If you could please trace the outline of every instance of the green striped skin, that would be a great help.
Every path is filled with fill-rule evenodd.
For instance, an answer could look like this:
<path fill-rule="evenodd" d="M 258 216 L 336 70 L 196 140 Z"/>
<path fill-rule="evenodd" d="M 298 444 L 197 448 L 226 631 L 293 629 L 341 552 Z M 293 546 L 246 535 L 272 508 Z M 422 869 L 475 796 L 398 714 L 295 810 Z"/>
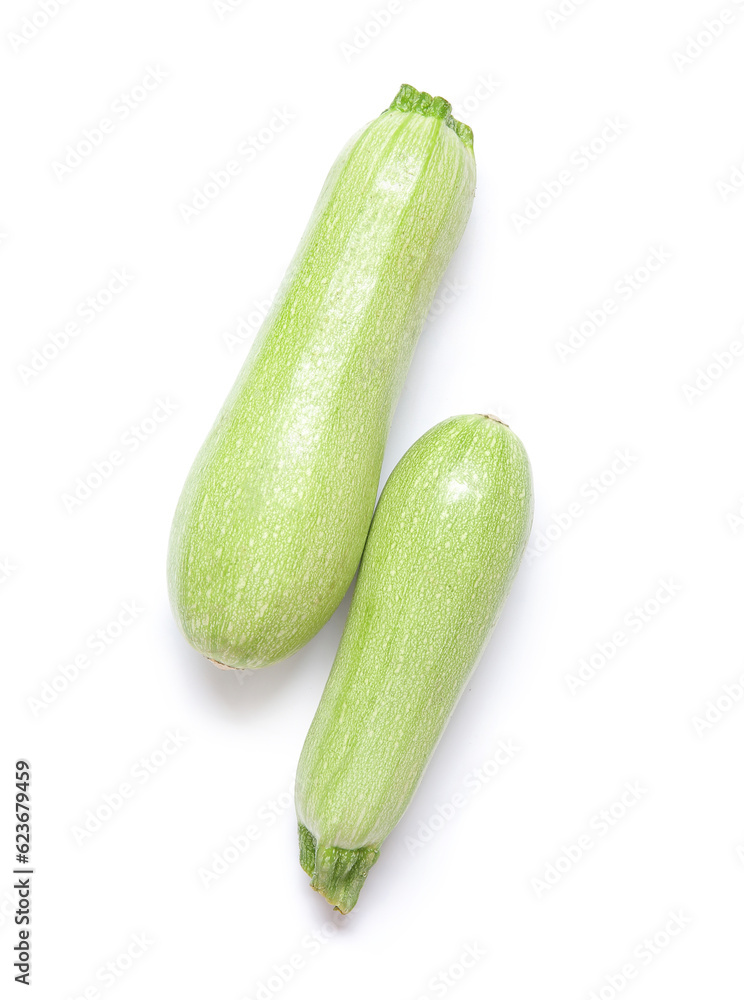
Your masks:
<path fill-rule="evenodd" d="M 506 425 L 487 415 L 467 415 L 445 420 L 420 438 L 398 463 L 384 488 L 371 527 L 346 625 L 335 661 L 301 755 L 296 780 L 296 804 L 300 835 L 301 863 L 312 879 L 311 884 L 344 913 L 352 908 L 382 842 L 399 821 L 412 796 L 470 674 L 484 648 L 515 576 L 531 527 L 533 506 L 530 464 L 520 440 Z"/>
<path fill-rule="evenodd" d="M 470 129 L 452 120 L 448 103 L 404 86 L 392 106 L 351 140 L 333 167 L 270 312 L 226 402 L 191 469 L 174 516 L 168 558 L 169 593 L 175 618 L 190 644 L 219 665 L 256 668 L 285 657 L 299 649 L 317 633 L 338 606 L 358 566 L 374 508 L 388 427 L 421 329 L 439 283 L 465 228 L 474 196 L 475 166 Z"/>

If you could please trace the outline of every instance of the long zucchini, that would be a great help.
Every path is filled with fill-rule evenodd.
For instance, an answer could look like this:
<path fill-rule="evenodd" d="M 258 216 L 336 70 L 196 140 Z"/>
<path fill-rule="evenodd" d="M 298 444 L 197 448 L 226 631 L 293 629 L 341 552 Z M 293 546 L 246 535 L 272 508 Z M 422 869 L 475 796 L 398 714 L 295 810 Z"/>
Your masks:
<path fill-rule="evenodd" d="M 254 345 L 189 474 L 174 517 L 168 557 L 169 592 L 175 618 L 190 644 L 220 666 L 259 667 L 290 655 L 314 636 L 336 609 L 357 568 L 372 517 L 388 428 L 418 337 L 438 285 L 469 218 L 476 182 L 471 130 L 452 118 L 449 102 L 404 86 L 387 110 L 350 141 L 331 170 L 297 252 Z"/>

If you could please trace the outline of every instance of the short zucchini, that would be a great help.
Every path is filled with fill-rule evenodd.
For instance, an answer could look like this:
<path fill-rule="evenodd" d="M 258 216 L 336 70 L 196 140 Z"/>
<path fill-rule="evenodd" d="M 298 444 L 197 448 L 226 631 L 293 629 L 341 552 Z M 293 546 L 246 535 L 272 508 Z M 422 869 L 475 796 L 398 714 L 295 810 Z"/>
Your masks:
<path fill-rule="evenodd" d="M 437 287 L 469 218 L 476 183 L 471 129 L 453 119 L 449 103 L 404 85 L 389 109 L 351 140 L 331 170 L 297 252 L 249 356 L 189 474 L 174 517 L 168 559 L 169 592 L 175 618 L 191 645 L 221 666 L 259 667 L 290 655 L 314 636 L 336 609 L 356 571 L 372 517 L 388 428 L 416 343 Z"/>
<path fill-rule="evenodd" d="M 335 661 L 303 748 L 297 774 L 296 793 L 301 863 L 315 887 L 342 913 L 351 910 L 382 843 L 398 822 L 414 792 L 468 678 L 486 643 L 515 576 L 530 530 L 533 508 L 530 464 L 521 442 L 506 425 L 487 415 L 468 415 L 448 419 L 427 432 L 400 460 L 384 488 L 371 526 L 349 614 Z"/>

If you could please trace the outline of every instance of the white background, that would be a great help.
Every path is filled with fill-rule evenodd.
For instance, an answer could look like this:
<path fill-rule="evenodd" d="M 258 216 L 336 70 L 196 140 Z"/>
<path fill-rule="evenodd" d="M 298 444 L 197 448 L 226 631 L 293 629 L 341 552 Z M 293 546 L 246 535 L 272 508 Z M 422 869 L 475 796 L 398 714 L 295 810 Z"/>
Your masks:
<path fill-rule="evenodd" d="M 26 44 L 11 37 L 38 8 L 28 0 L 5 0 L 2 12 L 2 282 L 4 467 L 0 602 L 5 626 L 0 849 L 1 981 L 20 994 L 12 979 L 12 771 L 19 755 L 33 766 L 33 984 L 36 997 L 434 998 L 740 997 L 744 822 L 741 794 L 744 704 L 724 695 L 744 669 L 741 645 L 744 472 L 741 466 L 744 357 L 713 358 L 743 338 L 744 194 L 718 186 L 743 161 L 744 7 L 729 3 L 734 21 L 687 62 L 674 58 L 723 6 L 709 0 L 587 0 L 555 26 L 546 15 L 560 3 L 404 0 L 375 27 L 369 1 L 305 3 L 246 0 L 222 16 L 208 0 L 69 0 Z M 164 568 L 169 523 L 187 470 L 244 359 L 250 338 L 230 351 L 223 338 L 277 287 L 334 157 L 349 136 L 386 107 L 403 81 L 451 99 L 474 131 L 479 182 L 472 218 L 447 278 L 459 292 L 423 333 L 389 438 L 382 481 L 409 445 L 432 424 L 457 412 L 496 411 L 522 436 L 534 464 L 538 555 L 524 563 L 497 631 L 405 817 L 389 838 L 350 918 L 335 919 L 299 867 L 290 787 L 299 751 L 334 655 L 349 598 L 321 634 L 291 660 L 244 679 L 218 671 L 188 648 L 169 615 Z M 206 209 L 186 223 L 180 209 L 278 110 L 291 119 Z M 68 512 L 62 498 L 114 449 L 126 459 L 84 502 Z M 60 176 L 66 147 L 113 115 L 116 127 L 78 166 Z M 80 303 L 106 286 L 113 268 L 129 272 L 128 286 L 89 324 L 77 312 Z M 619 308 L 562 361 L 556 346 L 610 297 Z M 124 601 L 142 608 L 134 622 L 97 657 L 87 644 L 90 634 L 116 620 Z M 34 354 L 77 317 L 80 333 L 36 374 L 27 374 Z M 116 110 L 151 68 L 168 75 L 125 119 Z M 508 739 L 519 751 L 472 795 L 473 776 Z M 92 835 L 79 832 L 124 781 L 133 793 Z M 178 408 L 136 447 L 124 444 L 162 399 Z M 567 168 L 573 181 L 522 225 L 516 217 Z M 620 133 L 587 167 L 578 149 L 599 136 L 610 118 Z M 599 814 L 618 801 L 629 781 L 642 789 L 605 832 Z M 64 689 L 60 669 L 87 651 L 91 663 Z M 208 889 L 200 876 L 225 850 L 232 861 Z M 253 824 L 258 838 L 236 861 L 230 843 Z M 594 653 L 588 680 L 572 692 L 568 679 Z M 667 259 L 654 274 L 640 270 L 654 247 Z M 171 731 L 188 738 L 175 753 L 158 752 Z M 641 287 L 630 295 L 614 287 L 635 271 Z M 622 474 L 609 472 L 618 450 L 630 454 Z M 578 862 L 561 851 L 591 837 Z M 468 946 L 480 957 L 466 970 L 458 962 Z M 663 580 L 675 596 L 654 604 Z M 605 472 L 601 495 L 586 484 Z M 679 934 L 663 936 L 673 911 Z"/>

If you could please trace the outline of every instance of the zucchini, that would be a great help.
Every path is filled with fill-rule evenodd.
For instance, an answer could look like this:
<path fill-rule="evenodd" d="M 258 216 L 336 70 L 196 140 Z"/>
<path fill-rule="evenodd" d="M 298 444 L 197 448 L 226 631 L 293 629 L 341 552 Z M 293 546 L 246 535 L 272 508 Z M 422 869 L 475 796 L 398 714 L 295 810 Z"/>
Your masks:
<path fill-rule="evenodd" d="M 352 908 L 383 841 L 400 819 L 419 782 L 461 692 L 488 639 L 516 572 L 529 535 L 533 508 L 530 464 L 520 440 L 507 426 L 487 414 L 453 417 L 430 430 L 407 451 L 385 485 L 372 523 L 348 617 L 334 664 L 302 751 L 295 783 L 301 866 L 311 877 L 311 885 L 344 913 Z"/>
<path fill-rule="evenodd" d="M 189 474 L 174 516 L 168 555 L 169 594 L 175 618 L 190 644 L 220 666 L 259 667 L 294 653 L 317 633 L 339 604 L 356 571 L 374 510 L 383 453 L 391 419 L 419 334 L 441 278 L 469 218 L 476 183 L 471 129 L 451 118 L 450 103 L 404 85 L 390 107 L 349 142 L 331 170 L 298 249 L 252 349 Z"/>

